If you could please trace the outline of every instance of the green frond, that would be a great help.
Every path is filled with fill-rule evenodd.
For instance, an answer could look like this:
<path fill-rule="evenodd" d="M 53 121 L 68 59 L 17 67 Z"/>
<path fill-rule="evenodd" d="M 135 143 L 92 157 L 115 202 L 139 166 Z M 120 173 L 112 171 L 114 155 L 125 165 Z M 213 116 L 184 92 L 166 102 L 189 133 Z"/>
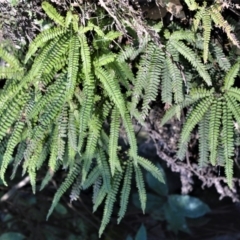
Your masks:
<path fill-rule="evenodd" d="M 239 71 L 240 65 L 240 63 L 238 62 L 234 64 L 227 73 L 224 79 L 224 85 L 223 89 L 225 90 L 229 90 L 233 85 L 236 77 Z"/>
<path fill-rule="evenodd" d="M 66 88 L 67 93 L 66 94 L 68 99 L 71 99 L 74 92 L 77 80 L 78 71 L 79 63 L 80 52 L 79 51 L 80 45 L 78 37 L 75 35 L 73 35 L 69 43 L 69 53 L 68 57 L 67 82 L 67 90 Z"/>
<path fill-rule="evenodd" d="M 94 194 L 93 195 L 93 201 L 94 205 L 93 208 L 93 212 L 95 212 L 102 203 L 107 194 L 107 191 L 104 185 L 103 184 L 99 190 L 98 188 L 98 191 Z"/>
<path fill-rule="evenodd" d="M 21 137 L 22 131 L 25 125 L 25 123 L 21 121 L 18 121 L 15 125 L 13 131 L 9 140 L 8 141 L 7 147 L 5 153 L 4 152 L 2 163 L 1 162 L 0 176 L 4 184 L 7 185 L 6 181 L 4 176 L 7 168 L 13 157 L 13 152 L 15 148 L 21 139 Z"/>
<path fill-rule="evenodd" d="M 227 92 L 228 95 L 233 97 L 238 101 L 240 102 L 240 89 L 238 88 L 231 87 Z"/>
<path fill-rule="evenodd" d="M 84 162 L 82 176 L 82 182 L 86 181 L 85 180 L 91 165 L 92 160 L 96 151 L 98 139 L 100 138 L 101 130 L 103 122 L 100 116 L 94 115 L 92 115 L 92 119 L 90 120 L 88 125 L 89 127 L 89 131 L 88 135 L 87 140 L 86 150 L 84 154 Z"/>
<path fill-rule="evenodd" d="M 207 97 L 199 102 L 192 110 L 190 114 L 188 116 L 185 123 L 182 131 L 181 134 L 180 142 L 183 143 L 188 139 L 191 133 L 191 132 L 194 128 L 202 119 L 204 115 L 212 104 L 213 98 L 211 97 Z"/>
<path fill-rule="evenodd" d="M 42 7 L 45 12 L 48 16 L 50 18 L 57 24 L 62 25 L 60 26 L 65 27 L 65 22 L 64 17 L 61 16 L 53 6 L 49 3 L 45 1 L 42 3 Z"/>
<path fill-rule="evenodd" d="M 203 7 L 204 8 L 200 8 L 196 13 L 194 16 L 193 24 L 193 28 L 194 32 L 197 32 L 200 22 L 202 19 L 206 11 L 207 10 Z"/>
<path fill-rule="evenodd" d="M 23 141 L 19 143 L 18 146 L 16 155 L 14 157 L 13 168 L 11 178 L 12 180 L 15 177 L 16 173 L 17 170 L 20 164 L 24 157 L 24 153 L 26 149 L 26 145 L 25 141 Z"/>
<path fill-rule="evenodd" d="M 111 176 L 110 169 L 108 165 L 106 156 L 104 152 L 101 148 L 98 148 L 98 155 L 97 160 L 98 166 L 101 172 L 101 174 L 103 181 L 103 185 L 104 185 L 107 192 L 111 191 Z"/>
<path fill-rule="evenodd" d="M 234 163 L 232 159 L 228 159 L 227 161 L 226 159 L 225 168 L 225 174 L 227 179 L 227 183 L 230 188 L 234 187 L 233 186 L 233 181 L 232 183 L 233 175 L 233 167 Z"/>
<path fill-rule="evenodd" d="M 208 138 L 209 134 L 209 115 L 210 114 L 206 113 L 203 118 L 199 123 L 198 134 L 199 132 L 199 156 L 198 163 L 199 167 L 205 167 L 208 165 L 209 151 L 209 142 Z"/>
<path fill-rule="evenodd" d="M 56 27 L 52 27 L 54 28 L 50 28 L 43 31 L 39 34 L 37 36 L 34 40 L 30 43 L 28 51 L 26 54 L 24 61 L 24 63 L 28 63 L 27 62 L 34 54 L 38 49 L 44 45 L 44 43 L 48 42 L 48 41 L 53 39 L 66 33 L 66 29 L 64 28 Z"/>
<path fill-rule="evenodd" d="M 112 214 L 114 202 L 116 201 L 116 199 L 118 191 L 122 177 L 122 174 L 119 172 L 117 172 L 114 177 L 112 186 L 111 190 L 107 195 L 106 201 L 105 202 L 104 211 L 102 219 L 101 224 L 99 231 L 99 237 L 101 236 L 105 228 L 109 222 Z"/>
<path fill-rule="evenodd" d="M 53 178 L 54 174 L 54 172 L 50 169 L 49 168 L 41 183 L 41 185 L 39 191 L 42 191 L 47 185 L 51 180 Z M 57 164 L 55 168 L 55 170 L 58 170 L 60 166 L 60 164 L 58 161 Z"/>
<path fill-rule="evenodd" d="M 134 164 L 137 165 L 137 143 L 135 135 L 134 130 L 130 116 L 127 112 L 126 112 L 124 116 L 122 117 L 123 123 L 124 126 L 128 137 L 128 139 L 130 146 L 130 153 L 129 153 L 132 158 L 133 156 L 134 162 Z"/>
<path fill-rule="evenodd" d="M 214 89 L 212 88 L 209 90 L 205 88 L 192 88 L 189 95 L 192 96 L 190 97 L 196 101 L 206 97 L 208 97 L 212 95 L 213 95 L 214 91 Z"/>
<path fill-rule="evenodd" d="M 144 89 L 145 93 L 143 96 L 142 113 L 142 118 L 145 119 L 148 113 L 150 108 L 149 104 L 153 101 L 155 101 L 157 96 L 160 82 L 160 79 L 162 64 L 164 61 L 163 53 L 160 48 L 159 48 L 155 46 L 150 46 L 153 48 L 147 53 L 149 54 L 148 58 L 147 77 L 147 82 Z"/>
<path fill-rule="evenodd" d="M 92 109 L 94 100 L 94 89 L 91 87 L 93 86 L 85 85 L 83 90 L 84 96 L 83 102 L 80 110 L 80 114 L 79 129 L 78 149 L 79 152 L 80 150 L 81 152 L 84 141 L 84 138 L 86 134 L 86 130 L 88 126 L 88 122 L 90 118 L 92 113 Z"/>
<path fill-rule="evenodd" d="M 101 67 L 108 64 L 113 62 L 115 60 L 116 56 L 116 54 L 110 53 L 106 54 L 104 54 L 99 57 L 98 56 L 94 62 L 94 65 L 98 67 Z"/>
<path fill-rule="evenodd" d="M 214 60 L 215 59 L 219 65 L 219 66 L 222 70 L 227 71 L 230 69 L 231 65 L 228 59 L 228 58 L 223 52 L 222 48 L 217 45 L 218 44 L 214 44 L 212 45 L 214 56 L 215 54 L 215 56 Z"/>
<path fill-rule="evenodd" d="M 187 5 L 189 9 L 189 10 L 194 11 L 198 9 L 199 7 L 199 6 L 196 2 L 195 0 L 184 0 Z"/>
<path fill-rule="evenodd" d="M 7 133 L 10 128 L 14 122 L 16 122 L 17 119 L 19 119 L 22 109 L 26 103 L 29 96 L 29 94 L 22 92 L 7 106 L 7 107 L 6 111 L 5 111 L 3 116 L 1 117 L 0 128 L 0 140 L 2 140 L 4 136 L 6 136 Z"/>
<path fill-rule="evenodd" d="M 216 4 L 211 6 L 209 11 L 212 19 L 216 25 L 218 27 L 222 28 L 222 29 L 227 35 L 228 39 L 230 39 L 234 45 L 236 45 L 239 49 L 240 45 L 239 42 L 236 37 L 232 32 L 233 32 L 233 30 L 230 24 L 226 21 L 217 7 Z"/>
<path fill-rule="evenodd" d="M 71 148 L 75 151 L 77 151 L 77 145 L 78 147 L 77 140 L 77 135 L 78 135 L 77 131 L 78 131 L 77 127 L 77 123 L 75 119 L 74 113 L 70 110 L 69 112 L 68 129 L 68 143 Z"/>
<path fill-rule="evenodd" d="M 222 112 L 222 99 L 217 99 L 215 98 L 210 109 L 209 129 L 209 138 L 208 136 L 209 142 L 210 158 L 210 162 L 212 165 L 216 165 L 217 155 L 217 148 L 219 144 L 219 138 L 221 122 Z"/>
<path fill-rule="evenodd" d="M 171 80 L 172 86 L 172 90 L 174 94 L 174 101 L 175 103 L 179 103 L 183 101 L 183 81 L 180 70 L 177 67 L 172 61 L 170 58 L 171 57 L 167 57 L 165 61 L 167 62 L 169 74 L 171 78 L 172 82 Z M 164 90 L 165 89 L 161 90 L 164 91 Z M 169 82 L 168 84 L 170 84 Z"/>
<path fill-rule="evenodd" d="M 225 99 L 228 107 L 232 113 L 234 117 L 237 121 L 237 122 L 240 126 L 240 111 L 239 104 L 235 98 L 231 96 L 228 95 L 228 92 L 225 96 Z"/>
<path fill-rule="evenodd" d="M 48 213 L 47 218 L 48 219 L 50 215 L 51 215 L 54 209 L 58 203 L 63 194 L 67 191 L 74 181 L 78 175 L 80 171 L 80 166 L 76 164 L 75 164 L 73 168 L 71 169 L 63 183 L 60 186 L 55 194 L 53 201 Z"/>
<path fill-rule="evenodd" d="M 115 107 L 112 112 L 111 119 L 110 132 L 108 149 L 109 157 L 109 162 L 112 176 L 114 176 L 115 171 L 116 167 L 118 169 L 120 165 L 117 155 L 118 141 L 119 137 L 120 119 L 120 115 L 118 109 Z"/>
<path fill-rule="evenodd" d="M 193 51 L 192 49 L 191 49 L 182 42 L 173 40 L 171 40 L 170 44 L 191 63 L 193 67 L 197 70 L 199 74 L 207 84 L 209 86 L 213 85 L 212 84 L 212 81 L 210 76 L 205 67 L 201 62 Z"/>
<path fill-rule="evenodd" d="M 191 137 L 190 134 L 187 139 L 186 138 L 185 142 L 179 142 L 178 146 L 178 150 L 176 154 L 177 158 L 177 159 L 182 160 L 184 160 L 185 156 L 186 158 L 186 153 L 188 149 L 188 145 Z"/>
<path fill-rule="evenodd" d="M 139 165 L 140 165 L 147 171 L 153 175 L 153 177 L 154 177 L 160 182 L 164 183 L 165 181 L 163 177 L 163 173 L 159 170 L 160 169 L 153 164 L 153 163 L 148 160 L 144 158 L 139 156 L 138 159 L 138 161 Z"/>
<path fill-rule="evenodd" d="M 203 35 L 204 40 L 203 45 L 203 59 L 204 63 L 206 63 L 208 59 L 209 51 L 209 45 L 211 33 L 211 19 L 210 14 L 206 11 L 203 15 L 202 19 L 203 25 L 203 30 L 204 28 Z"/>
<path fill-rule="evenodd" d="M 167 110 L 163 117 L 161 121 L 161 126 L 162 126 L 166 123 L 173 117 L 178 113 L 185 107 L 187 107 L 193 104 L 196 100 L 191 99 L 193 98 L 188 97 L 187 96 L 181 104 L 178 104 L 174 105 Z"/>
<path fill-rule="evenodd" d="M 139 166 L 134 165 L 135 175 L 136 183 L 138 190 L 139 197 L 141 205 L 141 210 L 142 208 L 143 213 L 145 213 L 146 204 L 147 198 L 145 186 L 142 172 Z"/>
<path fill-rule="evenodd" d="M 223 105 L 222 128 L 222 142 L 224 151 L 225 165 L 225 170 L 227 181 L 228 184 L 230 188 L 232 187 L 233 167 L 233 163 L 231 158 L 233 157 L 234 153 L 234 129 L 232 117 L 232 114 L 226 103 L 224 101 Z"/>
<path fill-rule="evenodd" d="M 132 178 L 133 169 L 133 165 L 131 161 L 128 161 L 127 164 L 126 171 L 125 171 L 123 184 L 121 192 L 120 207 L 120 209 L 118 213 L 118 221 L 117 219 L 118 225 L 124 216 L 126 212 L 129 199 L 130 192 L 131 188 Z"/>
<path fill-rule="evenodd" d="M 109 96 L 117 106 L 120 112 L 122 117 L 125 115 L 126 108 L 124 99 L 117 81 L 115 81 L 107 71 L 101 67 L 96 67 L 95 69 L 95 73 L 96 75 L 102 83 Z"/>
<path fill-rule="evenodd" d="M 172 104 L 172 79 L 169 72 L 167 60 L 163 63 L 163 67 L 161 79 L 161 98 L 163 103 Z"/>
<path fill-rule="evenodd" d="M 1 58 L 13 68 L 17 70 L 20 69 L 21 69 L 21 65 L 18 59 L 14 57 L 14 56 L 10 54 L 5 50 L 1 47 L 0 48 L 0 58 Z"/>
<path fill-rule="evenodd" d="M 178 30 L 176 31 L 175 31 L 171 34 L 170 39 L 177 40 L 187 40 L 189 42 L 194 42 L 195 40 L 195 36 L 194 32 L 193 32 L 190 30 Z"/>
<path fill-rule="evenodd" d="M 16 70 L 10 67 L 0 67 L 0 79 L 13 79 L 20 80 L 23 76 L 24 72 L 23 69 Z"/>
<path fill-rule="evenodd" d="M 133 83 L 135 82 L 135 78 L 131 69 L 129 65 L 125 62 L 114 61 L 107 66 L 109 66 L 109 70 L 111 69 L 115 71 L 116 77 L 122 86 L 123 85 L 127 90 L 129 86 L 129 80 Z"/>
<path fill-rule="evenodd" d="M 100 168 L 99 170 L 99 166 L 95 166 L 97 167 L 94 167 L 88 175 L 86 179 L 82 185 L 82 188 L 85 189 L 89 188 L 91 186 L 96 182 L 99 177 L 101 173 Z"/>

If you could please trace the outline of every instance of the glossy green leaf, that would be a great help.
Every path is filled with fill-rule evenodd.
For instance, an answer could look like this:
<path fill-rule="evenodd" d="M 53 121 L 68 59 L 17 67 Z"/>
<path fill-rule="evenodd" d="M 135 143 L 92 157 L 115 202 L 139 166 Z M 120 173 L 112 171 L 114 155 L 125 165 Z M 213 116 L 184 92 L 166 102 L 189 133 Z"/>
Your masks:
<path fill-rule="evenodd" d="M 182 215 L 186 217 L 193 218 L 197 218 L 202 216 L 210 212 L 210 209 L 207 204 L 206 204 L 199 199 L 188 195 L 171 195 L 168 197 L 168 201 L 169 205 L 173 211 L 175 211 Z"/>
<path fill-rule="evenodd" d="M 26 239 L 25 236 L 20 233 L 14 232 L 7 232 L 9 233 L 5 233 L 1 235 L 0 236 L 0 240 L 21 240 Z"/>
<path fill-rule="evenodd" d="M 145 226 L 142 224 L 138 231 L 136 235 L 135 240 L 147 240 L 147 232 Z"/>

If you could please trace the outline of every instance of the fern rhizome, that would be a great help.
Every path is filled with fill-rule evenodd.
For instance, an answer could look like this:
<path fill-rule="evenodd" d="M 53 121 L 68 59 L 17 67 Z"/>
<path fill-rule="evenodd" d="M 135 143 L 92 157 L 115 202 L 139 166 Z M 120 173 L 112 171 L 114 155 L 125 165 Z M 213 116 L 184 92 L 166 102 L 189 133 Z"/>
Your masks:
<path fill-rule="evenodd" d="M 228 185 L 232 187 L 234 146 L 234 119 L 240 125 L 240 90 L 232 85 L 239 72 L 239 61 L 234 63 L 229 61 L 219 46 L 210 41 L 211 21 L 221 27 L 233 44 L 240 46 L 230 26 L 222 16 L 217 3 L 209 7 L 205 2 L 201 7 L 193 0 L 184 0 L 191 11 L 195 11 L 194 26 L 193 30 L 185 30 L 171 23 L 166 30 L 162 24 L 153 26 L 152 30 L 161 37 L 161 45 L 147 36 L 136 45 L 130 44 L 121 48 L 117 40 L 122 37 L 122 32 L 111 30 L 103 30 L 95 19 L 89 19 L 82 25 L 77 13 L 69 10 L 63 18 L 49 2 L 43 2 L 42 7 L 48 16 L 54 21 L 55 25 L 41 32 L 31 43 L 22 63 L 0 46 L 0 57 L 7 64 L 0 68 L 0 78 L 7 81 L 0 93 L 0 148 L 2 156 L 0 176 L 6 185 L 5 176 L 7 168 L 12 162 L 13 168 L 12 179 L 18 167 L 22 165 L 23 173 L 29 175 L 33 191 L 36 192 L 36 177 L 39 169 L 47 162 L 49 169 L 39 189 L 43 189 L 50 180 L 54 172 L 61 168 L 67 169 L 67 176 L 55 194 L 48 216 L 49 217 L 63 194 L 72 186 L 71 200 L 77 199 L 81 190 L 93 186 L 93 212 L 104 202 L 105 206 L 99 234 L 100 236 L 110 220 L 116 198 L 120 193 L 120 207 L 118 215 L 119 223 L 127 210 L 133 176 L 137 185 L 141 206 L 144 213 L 147 198 L 142 169 L 148 170 L 159 181 L 164 182 L 161 171 L 148 160 L 138 155 L 137 143 L 132 121 L 133 117 L 143 124 L 149 112 L 151 102 L 160 94 L 162 102 L 167 106 L 171 106 L 162 119 L 162 125 L 175 115 L 180 118 L 183 108 L 188 107 L 189 112 L 185 121 L 179 142 L 178 158 L 184 160 L 191 134 L 197 123 L 199 134 L 199 165 L 203 166 L 210 163 L 224 166 Z M 119 133 L 122 125 L 125 129 L 128 141 L 128 148 L 123 155 L 119 149 Z M 133 70 L 131 63 L 135 60 L 137 72 Z M 214 79 L 217 73 L 224 81 Z M 198 31 L 202 26 L 204 31 Z"/>

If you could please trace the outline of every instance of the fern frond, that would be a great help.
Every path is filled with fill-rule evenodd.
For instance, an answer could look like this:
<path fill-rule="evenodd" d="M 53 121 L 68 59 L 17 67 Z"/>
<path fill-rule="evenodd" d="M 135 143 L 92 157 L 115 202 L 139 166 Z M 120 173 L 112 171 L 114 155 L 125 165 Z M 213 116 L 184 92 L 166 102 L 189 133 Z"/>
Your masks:
<path fill-rule="evenodd" d="M 26 149 L 26 144 L 23 140 L 20 144 L 18 144 L 17 152 L 14 158 L 13 167 L 11 178 L 12 180 L 15 177 L 16 173 L 17 170 L 20 164 L 24 157 L 24 153 Z"/>
<path fill-rule="evenodd" d="M 227 73 L 224 79 L 224 84 L 223 89 L 225 90 L 229 90 L 233 85 L 236 77 L 239 71 L 240 65 L 240 63 L 238 62 L 234 64 Z"/>
<path fill-rule="evenodd" d="M 209 86 L 213 85 L 212 84 L 212 81 L 210 76 L 205 67 L 200 61 L 193 51 L 193 50 L 186 46 L 183 42 L 172 40 L 171 40 L 170 44 L 191 63 L 193 67 L 197 70 L 199 74 L 207 84 Z"/>
<path fill-rule="evenodd" d="M 210 114 L 206 113 L 203 118 L 199 123 L 199 129 L 198 127 L 199 137 L 199 156 L 198 163 L 199 167 L 205 167 L 208 165 L 209 149 L 209 142 L 208 138 L 209 134 L 209 115 Z"/>
<path fill-rule="evenodd" d="M 126 212 L 128 202 L 131 188 L 132 177 L 133 169 L 133 165 L 131 161 L 128 161 L 127 164 L 126 171 L 124 175 L 123 187 L 122 187 L 120 203 L 120 209 L 118 213 L 118 221 L 117 219 L 118 225 L 124 216 Z"/>
<path fill-rule="evenodd" d="M 193 98 L 187 97 L 186 97 L 184 101 L 180 104 L 173 105 L 170 109 L 167 110 L 163 117 L 161 121 L 161 126 L 162 126 L 166 123 L 179 112 L 185 107 L 187 107 L 193 104 L 196 100 L 191 99 Z"/>
<path fill-rule="evenodd" d="M 190 134 L 193 129 L 202 119 L 204 115 L 207 111 L 211 105 L 213 98 L 211 97 L 207 97 L 198 103 L 191 112 L 187 118 L 182 131 L 181 134 L 180 142 L 183 143 L 189 138 Z"/>
<path fill-rule="evenodd" d="M 181 76 L 181 74 L 179 70 L 175 64 L 174 64 L 170 58 L 171 57 L 167 57 L 165 61 L 167 62 L 169 73 L 172 80 L 171 82 L 172 84 L 172 88 L 174 95 L 174 99 L 175 103 L 178 103 L 183 101 L 183 80 Z M 165 89 L 161 90 L 164 91 L 164 90 Z M 169 82 L 168 84 L 170 84 Z"/>
<path fill-rule="evenodd" d="M 23 129 L 25 125 L 25 123 L 21 121 L 19 121 L 16 123 L 10 138 L 8 142 L 6 150 L 3 156 L 3 160 L 2 160 L 0 172 L 0 176 L 4 184 L 7 185 L 6 181 L 4 176 L 7 168 L 9 164 L 12 159 L 13 152 L 15 148 L 19 142 L 21 138 L 21 134 Z"/>
<path fill-rule="evenodd" d="M 169 71 L 167 61 L 165 61 L 163 65 L 162 75 L 161 84 L 161 98 L 163 103 L 172 104 L 172 79 L 169 73 Z"/>
<path fill-rule="evenodd" d="M 42 7 L 45 12 L 49 17 L 50 18 L 57 24 L 62 25 L 60 26 L 65 27 L 65 24 L 64 17 L 61 16 L 53 6 L 49 3 L 45 1 L 42 3 Z"/>
<path fill-rule="evenodd" d="M 139 166 L 134 165 L 135 175 L 136 182 L 138 190 L 139 197 L 141 205 L 141 210 L 142 208 L 143 213 L 145 213 L 146 204 L 147 198 L 145 186 L 142 172 Z"/>
<path fill-rule="evenodd" d="M 107 191 L 104 185 L 102 185 L 100 189 L 96 192 L 98 193 L 93 195 L 95 195 L 93 199 L 94 206 L 93 207 L 93 212 L 95 212 L 102 203 L 107 194 Z"/>
<path fill-rule="evenodd" d="M 210 162 L 213 166 L 214 165 L 216 164 L 217 156 L 217 148 L 219 144 L 219 138 L 221 121 L 222 113 L 222 100 L 221 98 L 219 99 L 214 99 L 210 110 L 209 133 L 209 142 L 210 158 Z"/>
<path fill-rule="evenodd" d="M 95 62 L 94 60 L 94 65 L 98 67 L 101 67 L 108 64 L 113 62 L 115 60 L 116 56 L 116 55 L 112 53 L 107 53 L 109 54 L 104 54 L 101 56 L 96 58 Z"/>
<path fill-rule="evenodd" d="M 52 27 L 54 28 L 47 29 L 43 31 L 39 34 L 37 36 L 34 40 L 30 43 L 28 51 L 26 54 L 24 61 L 25 65 L 31 57 L 32 56 L 33 56 L 35 52 L 47 42 L 50 40 L 62 35 L 66 33 L 66 29 L 58 27 Z"/>
<path fill-rule="evenodd" d="M 47 218 L 47 220 L 52 213 L 54 209 L 58 203 L 62 195 L 67 191 L 74 181 L 78 175 L 80 171 L 80 166 L 76 164 L 75 164 L 73 168 L 70 171 L 67 176 L 65 180 L 58 189 L 55 195 L 48 213 Z"/>
<path fill-rule="evenodd" d="M 24 72 L 23 69 L 16 70 L 12 68 L 8 67 L 0 67 L 0 79 L 13 79 L 20 80 L 23 76 Z"/>
<path fill-rule="evenodd" d="M 82 185 L 82 188 L 85 189 L 89 188 L 91 186 L 96 182 L 99 177 L 101 173 L 100 168 L 99 170 L 99 166 L 95 166 L 97 167 L 94 167 L 88 175 L 86 179 Z"/>
<path fill-rule="evenodd" d="M 223 106 L 223 118 L 222 122 L 223 126 L 222 136 L 222 140 L 224 152 L 225 164 L 225 170 L 227 181 L 229 187 L 232 188 L 233 168 L 233 162 L 231 158 L 233 157 L 234 153 L 234 133 L 233 129 L 234 129 L 232 118 L 232 115 L 226 103 L 224 103 Z"/>
<path fill-rule="evenodd" d="M 101 67 L 96 67 L 95 69 L 95 73 L 104 86 L 104 88 L 107 92 L 109 96 L 117 106 L 121 114 L 121 116 L 124 116 L 126 109 L 125 102 L 119 86 L 117 81 L 114 80 L 116 79 L 111 78 L 110 74 L 105 70 Z"/>
<path fill-rule="evenodd" d="M 214 89 L 213 88 L 209 90 L 205 88 L 192 88 L 189 95 L 192 96 L 190 97 L 196 101 L 206 97 L 208 97 L 212 95 L 213 95 L 214 91 Z"/>
<path fill-rule="evenodd" d="M 235 45 L 239 48 L 240 48 L 240 44 L 236 37 L 232 32 L 233 32 L 233 30 L 231 26 L 224 18 L 221 14 L 215 3 L 215 5 L 214 5 L 211 6 L 209 11 L 212 19 L 216 25 L 217 26 L 222 28 L 223 30 L 227 35 L 227 36 L 232 42 Z"/>
<path fill-rule="evenodd" d="M 142 118 L 145 119 L 147 115 L 150 108 L 149 103 L 150 105 L 150 102 L 155 100 L 158 93 L 162 64 L 164 61 L 163 52 L 158 47 L 154 46 L 152 46 L 153 49 L 149 51 L 151 52 L 148 57 L 149 65 L 147 71 L 147 84 L 145 88 L 144 89 L 145 93 L 143 97 L 142 112 Z"/>
<path fill-rule="evenodd" d="M 235 98 L 231 96 L 228 95 L 228 92 L 225 96 L 226 102 L 228 107 L 231 111 L 234 117 L 237 121 L 237 122 L 240 126 L 240 113 L 239 104 Z"/>
<path fill-rule="evenodd" d="M 114 202 L 116 201 L 116 198 L 120 184 L 122 178 L 122 174 L 123 173 L 117 172 L 114 177 L 112 186 L 111 190 L 107 195 L 107 197 L 105 203 L 103 216 L 101 224 L 99 231 L 99 237 L 101 236 L 105 228 L 109 222 L 112 214 Z"/>
<path fill-rule="evenodd" d="M 203 33 L 204 42 L 203 43 L 203 62 L 206 63 L 208 59 L 209 51 L 209 46 L 211 31 L 211 19 L 210 15 L 206 10 L 205 13 L 203 15 L 202 19 L 204 32 Z"/>
<path fill-rule="evenodd" d="M 108 165 L 106 156 L 103 150 L 99 148 L 98 149 L 98 155 L 97 160 L 99 168 L 101 172 L 101 174 L 103 181 L 103 185 L 107 191 L 107 192 L 111 191 L 111 175 L 110 170 Z"/>
<path fill-rule="evenodd" d="M 163 177 L 163 173 L 160 171 L 158 167 L 157 167 L 148 160 L 142 157 L 138 157 L 138 161 L 139 165 L 140 165 L 146 170 L 150 173 L 151 173 L 153 177 L 154 177 L 160 182 L 164 183 L 165 181 Z"/>
<path fill-rule="evenodd" d="M 79 62 L 79 58 L 80 54 L 79 52 L 80 44 L 77 36 L 75 35 L 73 35 L 69 43 L 69 50 L 68 61 L 68 65 L 67 74 L 68 72 L 67 79 L 67 90 L 66 88 L 67 93 L 66 94 L 68 99 L 71 99 L 75 89 L 77 78 Z"/>
<path fill-rule="evenodd" d="M 216 59 L 217 63 L 218 63 L 220 68 L 225 71 L 228 71 L 230 69 L 231 65 L 228 59 L 224 53 L 223 52 L 222 48 L 221 48 L 217 45 L 215 44 L 212 46 L 215 57 L 214 59 Z"/>
<path fill-rule="evenodd" d="M 14 56 L 10 54 L 5 50 L 1 47 L 0 48 L 0 58 L 1 58 L 13 68 L 17 70 L 20 69 L 21 69 L 21 65 L 18 59 L 14 57 Z"/>
<path fill-rule="evenodd" d="M 116 167 L 117 169 L 120 165 L 118 161 L 119 161 L 117 157 L 118 140 L 119 138 L 120 119 L 120 115 L 118 109 L 115 107 L 112 112 L 111 118 L 110 133 L 108 149 L 109 157 L 109 162 L 112 176 L 114 176 L 115 170 Z"/>

